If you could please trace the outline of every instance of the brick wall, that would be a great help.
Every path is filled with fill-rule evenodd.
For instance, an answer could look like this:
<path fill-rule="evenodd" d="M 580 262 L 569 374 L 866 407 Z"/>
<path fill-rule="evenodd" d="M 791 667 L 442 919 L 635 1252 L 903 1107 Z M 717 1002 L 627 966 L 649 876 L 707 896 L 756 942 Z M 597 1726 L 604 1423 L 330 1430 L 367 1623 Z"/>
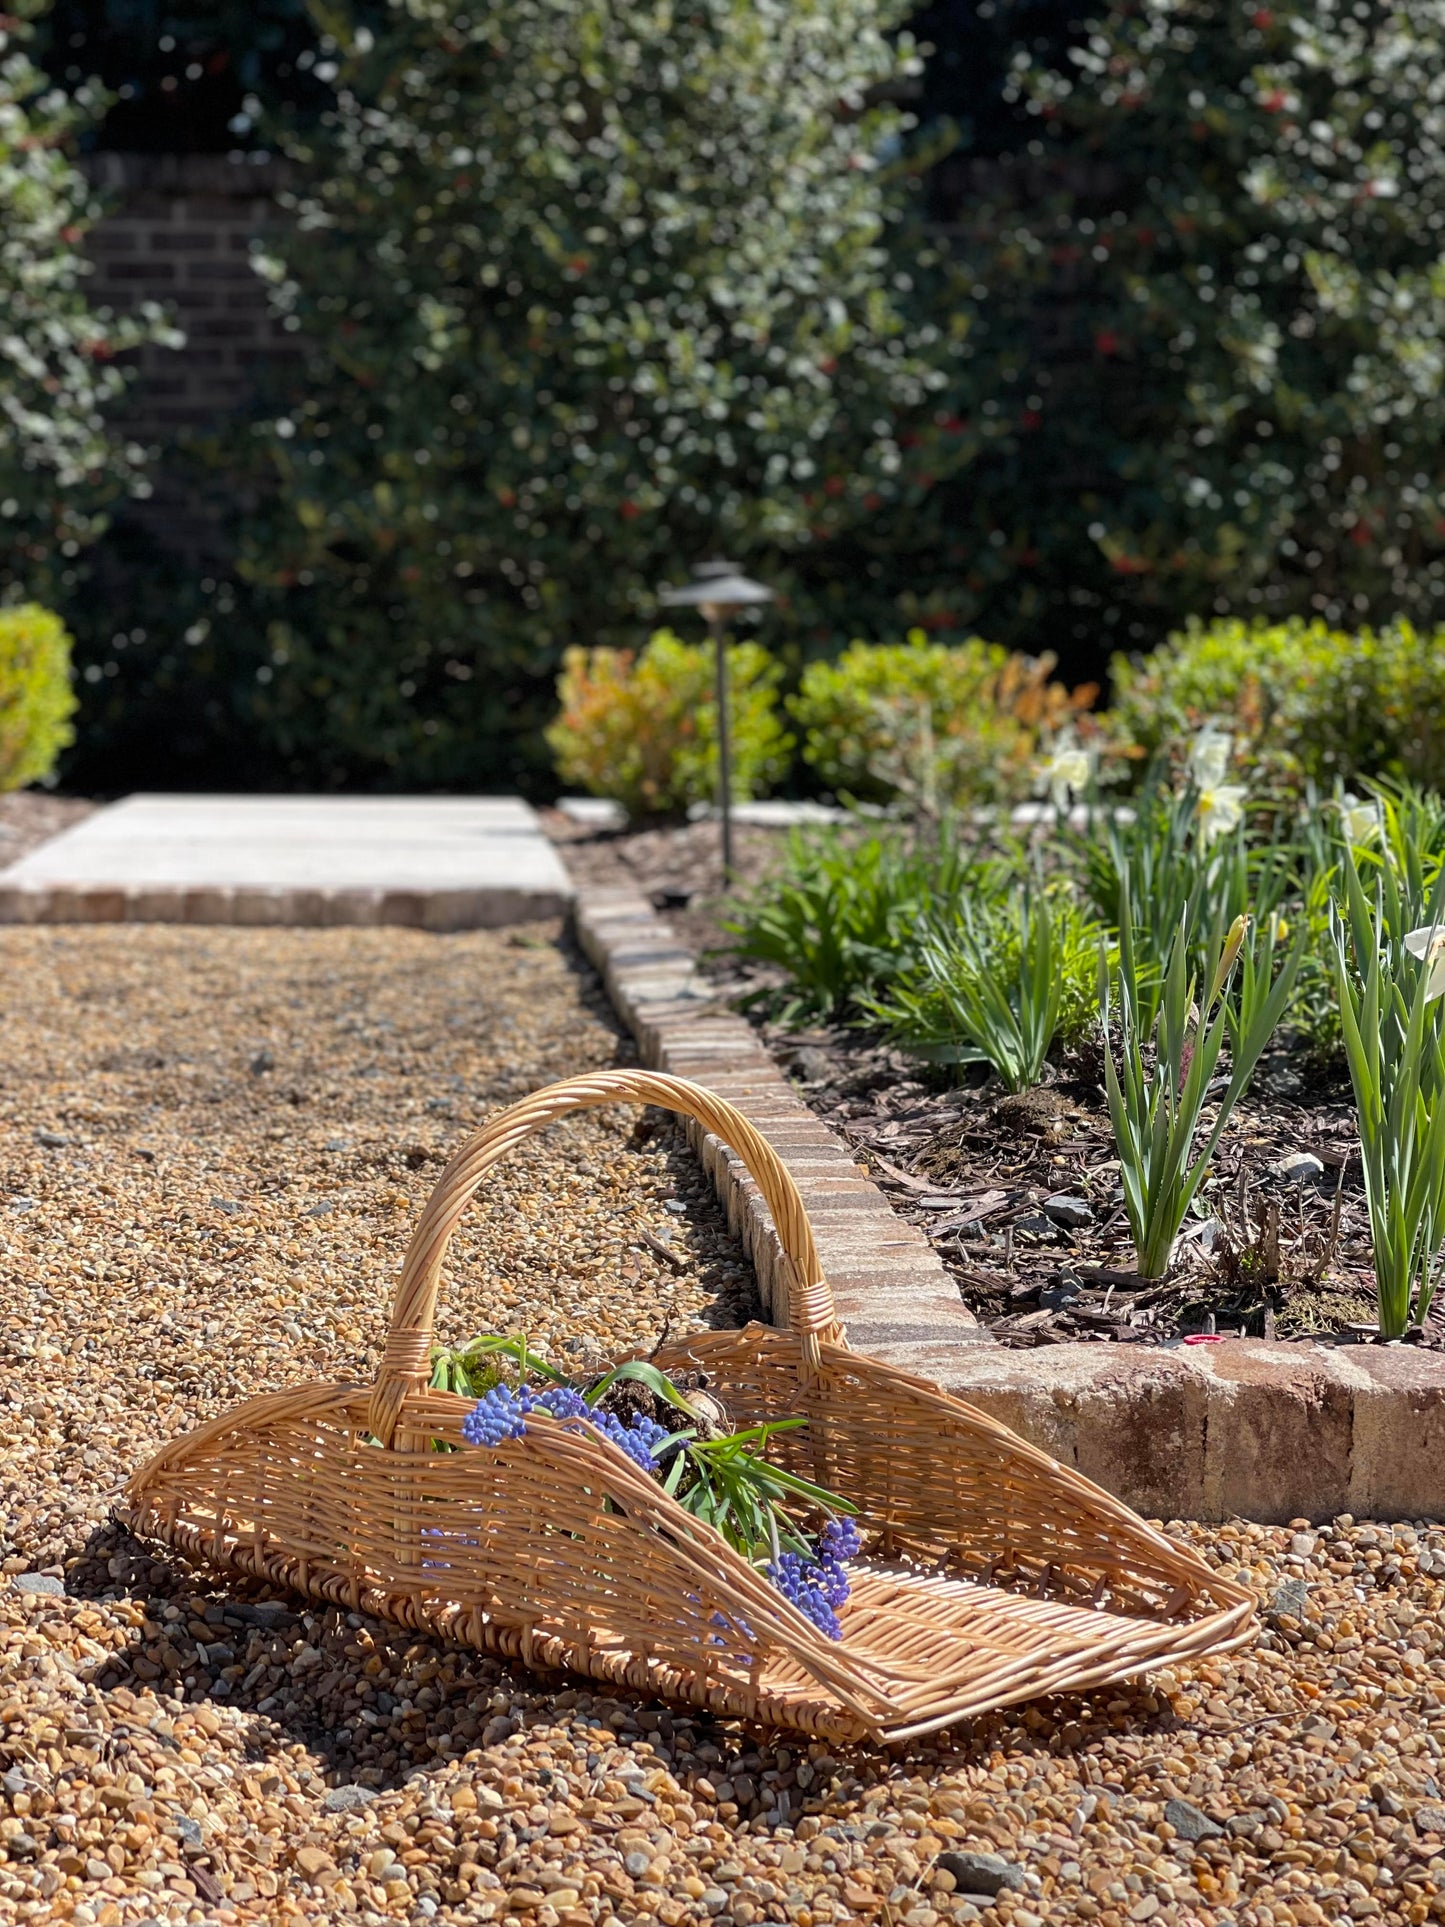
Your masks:
<path fill-rule="evenodd" d="M 264 365 L 296 351 L 268 311 L 265 287 L 248 264 L 250 242 L 276 217 L 275 195 L 287 176 L 285 162 L 213 155 L 161 155 L 101 152 L 88 157 L 85 169 L 112 209 L 89 237 L 95 269 L 87 290 L 94 303 L 125 311 L 148 299 L 164 302 L 187 338 L 183 349 L 145 348 L 135 359 L 139 371 L 121 420 L 128 433 L 162 451 L 153 500 L 131 511 L 164 546 L 189 551 L 206 546 L 209 523 L 185 489 L 167 481 L 164 451 L 184 431 L 209 429 L 246 408 Z"/>

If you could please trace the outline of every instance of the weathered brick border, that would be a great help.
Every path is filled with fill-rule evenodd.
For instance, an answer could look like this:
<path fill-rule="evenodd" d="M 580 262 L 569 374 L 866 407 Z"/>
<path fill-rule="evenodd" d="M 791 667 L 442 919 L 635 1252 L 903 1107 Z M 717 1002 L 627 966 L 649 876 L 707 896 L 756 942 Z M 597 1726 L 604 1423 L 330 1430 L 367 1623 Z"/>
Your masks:
<path fill-rule="evenodd" d="M 347 887 L 113 885 L 24 882 L 0 885 L 0 924 L 109 923 L 330 927 L 399 926 L 441 932 L 497 927 L 564 915 L 571 900 L 558 890 L 530 891 L 504 886 L 469 889 L 429 888 L 419 890 Z"/>
<path fill-rule="evenodd" d="M 1445 1358 L 1406 1347 L 1331 1347 L 1239 1341 L 1170 1350 L 1068 1344 L 1022 1352 L 1001 1348 L 975 1322 L 923 1233 L 900 1219 L 838 1138 L 809 1110 L 743 1019 L 720 1007 L 690 954 L 644 898 L 631 892 L 581 891 L 575 906 L 577 934 L 649 1065 L 698 1081 L 728 1098 L 761 1129 L 789 1164 L 814 1224 L 823 1261 L 854 1347 L 943 1384 L 1151 1516 L 1212 1519 L 1238 1515 L 1264 1522 L 1331 1518 L 1345 1512 L 1378 1519 L 1436 1518 L 1445 1514 Z M 693 1140 L 755 1265 L 765 1304 L 770 1307 L 778 1250 L 764 1209 L 738 1158 L 696 1130 Z"/>

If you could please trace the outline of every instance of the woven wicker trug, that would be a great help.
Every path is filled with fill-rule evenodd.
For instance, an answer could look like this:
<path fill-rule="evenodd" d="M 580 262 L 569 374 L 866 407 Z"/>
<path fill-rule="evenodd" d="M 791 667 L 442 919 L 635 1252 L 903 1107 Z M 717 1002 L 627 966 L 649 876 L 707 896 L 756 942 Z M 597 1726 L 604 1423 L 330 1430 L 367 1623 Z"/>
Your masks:
<path fill-rule="evenodd" d="M 407 1254 L 375 1383 L 314 1383 L 260 1396 L 165 1447 L 129 1484 L 126 1515 L 132 1529 L 225 1569 L 535 1665 L 571 1669 L 622 1688 L 836 1739 L 901 1740 L 1034 1695 L 1095 1689 L 1160 1664 L 1227 1650 L 1250 1635 L 1251 1599 L 1102 1490 L 934 1385 L 848 1350 L 797 1189 L 774 1150 L 734 1108 L 704 1089 L 672 1077 L 621 1069 L 559 1083 L 502 1112 L 461 1147 L 432 1193 Z M 760 1325 L 688 1337 L 656 1355 L 662 1370 L 705 1369 L 737 1425 L 802 1413 L 808 1425 L 773 1436 L 777 1460 L 856 1502 L 865 1539 L 838 1643 L 820 1633 L 709 1526 L 699 1523 L 592 1428 L 531 1415 L 525 1437 L 492 1449 L 464 1445 L 460 1428 L 471 1402 L 427 1387 L 434 1316 L 448 1239 L 485 1173 L 531 1132 L 574 1110 L 626 1100 L 689 1114 L 740 1155 L 769 1207 L 791 1270 L 787 1330 Z"/>

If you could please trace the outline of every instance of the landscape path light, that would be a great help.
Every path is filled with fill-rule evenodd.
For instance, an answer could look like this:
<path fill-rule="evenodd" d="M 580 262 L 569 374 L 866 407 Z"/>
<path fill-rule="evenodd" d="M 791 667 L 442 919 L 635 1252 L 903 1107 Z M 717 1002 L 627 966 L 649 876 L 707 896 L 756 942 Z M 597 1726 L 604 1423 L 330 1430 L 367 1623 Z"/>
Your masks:
<path fill-rule="evenodd" d="M 724 883 L 733 882 L 732 810 L 730 705 L 727 647 L 727 622 L 740 608 L 773 602 L 775 591 L 743 575 L 735 565 L 722 559 L 695 564 L 692 581 L 680 587 L 662 587 L 658 598 L 667 607 L 697 607 L 707 621 L 714 646 L 718 753 L 718 792 Z"/>

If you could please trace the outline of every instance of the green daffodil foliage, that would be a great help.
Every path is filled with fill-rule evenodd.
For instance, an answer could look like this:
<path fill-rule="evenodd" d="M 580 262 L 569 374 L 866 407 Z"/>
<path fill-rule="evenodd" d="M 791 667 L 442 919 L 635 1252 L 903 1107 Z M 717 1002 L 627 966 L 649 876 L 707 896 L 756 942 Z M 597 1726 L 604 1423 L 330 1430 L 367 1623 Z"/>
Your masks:
<path fill-rule="evenodd" d="M 1445 1242 L 1445 1003 L 1445 872 L 1437 868 L 1428 889 L 1408 843 L 1391 835 L 1381 861 L 1370 862 L 1347 845 L 1342 862 L 1343 901 L 1333 918 L 1336 977 L 1344 1045 L 1355 1095 L 1365 1188 L 1370 1219 L 1380 1332 L 1385 1339 L 1401 1338 L 1412 1323 L 1424 1323 L 1438 1284 L 1440 1252 Z"/>
<path fill-rule="evenodd" d="M 1098 982 L 1107 1049 L 1104 1058 L 1105 1088 L 1119 1159 L 1125 1211 L 1135 1243 L 1138 1273 L 1147 1280 L 1166 1276 L 1185 1216 L 1207 1175 L 1228 1121 L 1288 1004 L 1303 951 L 1302 935 L 1285 947 L 1286 932 L 1273 920 L 1261 932 L 1245 912 L 1204 942 L 1205 968 L 1196 975 L 1191 962 L 1201 949 L 1202 907 L 1196 898 L 1187 905 L 1163 961 L 1162 983 L 1152 994 L 1135 961 L 1131 907 L 1126 884 L 1121 908 L 1117 972 L 1101 945 Z M 1229 1067 L 1222 1096 L 1213 1090 L 1222 1052 L 1228 1047 Z M 1212 1120 L 1205 1116 L 1212 1097 L 1217 1102 Z"/>

